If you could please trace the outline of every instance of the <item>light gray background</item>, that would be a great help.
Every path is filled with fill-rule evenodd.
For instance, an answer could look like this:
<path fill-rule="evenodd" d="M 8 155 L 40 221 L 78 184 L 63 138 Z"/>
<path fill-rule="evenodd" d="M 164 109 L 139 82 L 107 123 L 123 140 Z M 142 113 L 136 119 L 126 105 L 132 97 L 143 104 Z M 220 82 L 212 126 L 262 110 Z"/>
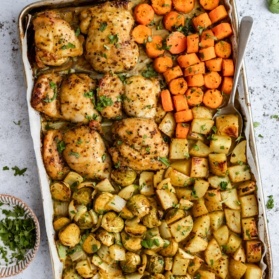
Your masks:
<path fill-rule="evenodd" d="M 25 93 L 25 86 L 17 26 L 17 19 L 20 12 L 25 6 L 35 1 L 29 0 L 0 0 L 0 192 L 17 196 L 30 205 L 37 215 L 41 225 L 42 239 L 39 251 L 35 259 L 26 270 L 19 275 L 12 278 L 29 279 L 35 278 L 44 279 L 51 279 L 52 275 L 43 215 L 41 197 L 33 148 L 30 135 Z M 274 195 L 275 205 L 274 209 L 268 211 L 269 228 L 274 259 L 274 275 L 279 273 L 279 239 L 278 235 L 279 227 L 278 217 L 279 201 L 278 181 L 279 177 L 279 119 L 272 119 L 271 115 L 279 115 L 279 15 L 274 15 L 267 10 L 264 0 L 236 0 L 240 17 L 247 15 L 253 16 L 255 22 L 246 57 L 246 67 L 254 122 L 259 122 L 260 124 L 255 131 L 263 185 L 266 201 L 268 195 Z M 12 171 L 2 171 L 3 166 L 24 168 L 28 168 L 24 176 L 14 176 Z M 19 120 L 21 125 L 16 124 Z M 257 135 L 262 135 L 262 138 Z"/>

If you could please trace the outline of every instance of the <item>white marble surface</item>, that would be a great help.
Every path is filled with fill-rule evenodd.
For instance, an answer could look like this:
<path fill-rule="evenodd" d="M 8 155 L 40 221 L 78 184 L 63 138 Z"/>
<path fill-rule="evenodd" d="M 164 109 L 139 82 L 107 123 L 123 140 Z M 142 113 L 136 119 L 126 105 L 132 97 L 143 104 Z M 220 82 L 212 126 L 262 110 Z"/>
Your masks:
<path fill-rule="evenodd" d="M 29 0 L 0 0 L 0 121 L 0 193 L 4 193 L 14 195 L 22 199 L 30 205 L 37 215 L 41 224 L 42 238 L 40 249 L 35 259 L 26 270 L 19 275 L 12 277 L 18 279 L 30 279 L 34 278 L 45 279 L 51 279 L 52 275 L 44 223 L 41 198 L 35 159 L 30 135 L 25 93 L 25 84 L 17 28 L 17 17 L 24 6 L 35 1 Z M 247 15 L 254 17 L 255 23 L 246 57 L 246 67 L 254 122 L 261 123 L 255 130 L 259 158 L 264 192 L 265 196 L 273 195 L 275 200 L 275 206 L 273 210 L 267 210 L 274 261 L 274 274 L 279 274 L 279 239 L 278 235 L 279 227 L 278 219 L 279 201 L 279 193 L 277 183 L 279 176 L 279 119 L 271 118 L 272 115 L 279 115 L 279 15 L 271 14 L 267 9 L 263 0 L 236 0 L 240 17 Z M 24 168 L 28 168 L 24 176 L 14 176 L 12 170 L 4 171 L 3 166 Z M 21 125 L 15 125 L 19 120 Z"/>

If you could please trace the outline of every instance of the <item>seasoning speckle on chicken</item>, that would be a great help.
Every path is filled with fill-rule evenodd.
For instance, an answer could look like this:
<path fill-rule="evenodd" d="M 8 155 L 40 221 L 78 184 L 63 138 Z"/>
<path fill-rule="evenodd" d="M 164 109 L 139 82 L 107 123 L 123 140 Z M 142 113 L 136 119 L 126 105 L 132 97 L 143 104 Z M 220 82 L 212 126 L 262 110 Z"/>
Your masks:
<path fill-rule="evenodd" d="M 126 80 L 125 93 L 123 103 L 124 109 L 128 116 L 144 118 L 154 118 L 156 114 L 156 108 L 160 91 L 160 87 L 158 79 L 147 79 L 142 76 L 132 76 Z"/>
<path fill-rule="evenodd" d="M 65 132 L 63 139 L 65 143 L 65 148 L 63 152 L 63 155 L 70 168 L 76 171 L 83 176 L 89 179 L 96 179 L 101 180 L 109 177 L 110 173 L 111 165 L 111 161 L 109 156 L 106 151 L 105 145 L 103 140 L 98 132 L 92 129 L 87 126 L 82 126 L 71 129 Z"/>
<path fill-rule="evenodd" d="M 101 80 L 100 80 L 97 92 L 97 96 L 98 100 L 97 103 L 97 107 L 103 117 L 110 119 L 114 119 L 122 116 L 122 99 L 124 88 L 122 81 L 119 79 L 117 75 L 107 74 L 106 75 L 105 74 Z"/>
<path fill-rule="evenodd" d="M 82 55 L 83 51 L 82 44 L 69 24 L 69 23 L 59 17 L 57 13 L 53 11 L 47 11 L 35 17 L 33 21 L 33 24 L 35 32 L 36 61 L 39 67 L 50 66 L 59 66 L 66 62 L 69 57 L 74 57 Z"/>
<path fill-rule="evenodd" d="M 114 165 L 118 167 L 127 166 L 137 171 L 148 170 L 157 170 L 167 168 L 159 159 L 161 157 L 168 157 L 169 148 L 166 142 L 165 143 L 156 123 L 152 119 L 134 118 L 128 118 L 114 123 L 112 130 L 114 141 L 114 145 L 109 149 Z"/>
<path fill-rule="evenodd" d="M 53 73 L 43 74 L 38 77 L 35 83 L 32 94 L 31 99 L 31 104 L 33 108 L 40 112 L 41 112 L 50 117 L 56 119 L 62 118 L 60 111 L 60 106 L 59 89 L 61 82 L 62 78 L 59 74 Z"/>
<path fill-rule="evenodd" d="M 57 130 L 50 130 L 44 135 L 42 154 L 44 163 L 47 173 L 51 179 L 56 180 L 62 180 L 70 170 L 68 166 L 66 164 L 64 159 L 62 155 L 62 152 L 64 148 L 63 135 L 61 131 Z"/>
<path fill-rule="evenodd" d="M 111 71 L 117 73 L 128 71 L 132 69 L 136 64 L 138 60 L 139 54 L 138 46 L 131 37 L 131 29 L 133 28 L 134 22 L 133 16 L 127 7 L 127 3 L 114 1 L 115 2 L 108 2 L 83 11 L 81 14 L 81 21 L 80 28 L 82 33 L 87 34 L 87 37 L 85 46 L 86 54 L 86 58 L 94 69 L 99 72 L 106 73 Z"/>
<path fill-rule="evenodd" d="M 87 123 L 91 120 L 96 120 L 100 122 L 101 118 L 98 112 L 94 107 L 95 94 L 94 91 L 96 89 L 96 85 L 95 81 L 91 79 L 88 75 L 84 74 L 71 74 L 63 79 L 61 87 L 61 112 L 64 119 L 69 121 Z"/>

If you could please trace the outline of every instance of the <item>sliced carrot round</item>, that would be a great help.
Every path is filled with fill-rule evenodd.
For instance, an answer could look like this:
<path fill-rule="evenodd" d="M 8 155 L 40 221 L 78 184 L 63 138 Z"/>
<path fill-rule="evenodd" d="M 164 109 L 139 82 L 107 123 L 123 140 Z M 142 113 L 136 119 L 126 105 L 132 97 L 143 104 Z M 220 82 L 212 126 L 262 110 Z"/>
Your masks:
<path fill-rule="evenodd" d="M 167 70 L 173 66 L 173 61 L 171 57 L 165 56 L 161 56 L 156 58 L 155 58 L 153 62 L 153 66 L 155 70 L 159 73 L 163 73 L 167 71 Z"/>
<path fill-rule="evenodd" d="M 146 52 L 149 58 L 155 58 L 161 55 L 163 55 L 164 51 L 162 48 L 163 46 L 163 38 L 161 36 L 157 35 L 152 37 L 151 41 L 146 43 Z"/>
<path fill-rule="evenodd" d="M 144 25 L 137 25 L 132 31 L 132 36 L 135 41 L 139 44 L 143 44 L 147 42 L 149 37 L 151 37 L 152 33 L 152 29 Z"/>
<path fill-rule="evenodd" d="M 175 9 L 176 10 L 180 12 L 187 13 L 191 12 L 194 8 L 195 4 L 195 0 L 173 0 L 173 4 Z"/>
<path fill-rule="evenodd" d="M 233 86 L 233 78 L 231 77 L 223 77 L 223 82 L 221 87 L 221 91 L 226 94 L 230 94 Z"/>
<path fill-rule="evenodd" d="M 204 84 L 207 88 L 211 89 L 215 89 L 219 87 L 221 83 L 222 79 L 218 72 L 209 72 L 204 75 Z"/>
<path fill-rule="evenodd" d="M 168 37 L 166 41 L 166 44 L 170 53 L 174 54 L 178 54 L 186 50 L 187 44 L 187 39 L 185 35 L 183 33 L 176 31 L 177 32 L 172 32 Z"/>
<path fill-rule="evenodd" d="M 166 30 L 167 29 L 169 31 L 173 31 L 177 29 L 178 27 L 183 26 L 184 26 L 185 22 L 185 20 L 184 16 L 175 11 L 171 11 L 164 16 L 163 21 Z"/>
<path fill-rule="evenodd" d="M 148 25 L 154 18 L 154 11 L 152 7 L 148 4 L 144 3 L 137 5 L 134 10 L 134 17 L 136 21 L 137 22 L 143 25 Z"/>
<path fill-rule="evenodd" d="M 216 43 L 214 47 L 215 49 L 215 54 L 218 56 L 216 57 L 225 58 L 229 58 L 232 52 L 232 47 L 230 43 L 225 41 L 220 41 Z"/>
<path fill-rule="evenodd" d="M 221 0 L 200 0 L 200 5 L 206 10 L 212 10 L 216 8 L 219 5 L 219 1 Z"/>
<path fill-rule="evenodd" d="M 171 11 L 172 7 L 172 0 L 151 0 L 151 4 L 154 10 L 157 15 L 162 15 L 166 14 Z"/>
<path fill-rule="evenodd" d="M 186 95 L 187 101 L 189 106 L 197 106 L 201 104 L 203 100 L 203 96 L 204 94 L 202 89 L 198 87 L 192 87 L 187 90 Z"/>
<path fill-rule="evenodd" d="M 164 89 L 166 90 L 162 90 L 160 95 L 161 97 L 162 106 L 164 111 L 168 112 L 169 111 L 173 111 L 174 109 L 172 100 L 171 95 L 169 91 L 170 90 Z"/>
<path fill-rule="evenodd" d="M 188 87 L 186 80 L 182 77 L 174 79 L 171 82 L 170 80 L 169 86 L 170 92 L 175 95 L 180 94 L 185 94 L 186 91 Z"/>
<path fill-rule="evenodd" d="M 216 89 L 210 89 L 206 91 L 203 98 L 203 102 L 205 106 L 213 109 L 217 109 L 222 103 L 223 101 L 223 97 L 220 91 Z"/>

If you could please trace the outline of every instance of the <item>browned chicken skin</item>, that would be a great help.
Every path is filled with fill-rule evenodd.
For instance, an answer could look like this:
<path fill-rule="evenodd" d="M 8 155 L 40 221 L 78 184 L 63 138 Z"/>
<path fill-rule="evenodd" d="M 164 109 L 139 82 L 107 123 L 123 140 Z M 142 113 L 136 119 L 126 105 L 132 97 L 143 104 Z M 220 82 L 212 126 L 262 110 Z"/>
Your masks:
<path fill-rule="evenodd" d="M 97 180 L 108 178 L 110 174 L 111 165 L 111 161 L 109 156 L 106 150 L 104 142 L 99 133 L 95 130 L 91 129 L 87 126 L 80 126 L 67 131 L 65 133 L 63 136 L 63 140 L 65 143 L 65 148 L 63 152 L 63 155 L 70 168 L 89 179 L 99 179 Z"/>
<path fill-rule="evenodd" d="M 63 135 L 61 131 L 57 130 L 48 130 L 44 137 L 42 153 L 43 157 L 44 164 L 47 172 L 50 178 L 54 180 L 62 180 L 70 170 L 68 166 L 66 164 L 64 160 L 62 155 L 63 147 Z"/>
<path fill-rule="evenodd" d="M 50 117 L 56 119 L 62 118 L 60 110 L 60 106 L 59 89 L 62 78 L 59 74 L 51 73 L 49 74 L 43 74 L 39 76 L 35 83 L 32 94 L 31 100 L 31 104 L 33 108 L 40 112 L 41 112 Z"/>
<path fill-rule="evenodd" d="M 69 57 L 74 57 L 82 55 L 83 51 L 82 44 L 76 36 L 74 31 L 69 24 L 65 20 L 61 19 L 57 13 L 53 11 L 48 11 L 41 14 L 34 18 L 33 23 L 35 34 L 36 60 L 38 67 L 51 66 L 59 66 L 66 62 Z"/>
<path fill-rule="evenodd" d="M 138 171 L 147 170 L 159 170 L 167 167 L 160 161 L 160 158 L 168 156 L 169 147 L 164 141 L 156 123 L 152 119 L 132 118 L 128 118 L 114 123 L 112 130 L 114 142 L 114 146 L 109 149 L 115 167 L 126 166 Z"/>
<path fill-rule="evenodd" d="M 131 37 L 131 30 L 134 24 L 134 20 L 131 12 L 127 9 L 127 5 L 123 2 L 113 1 L 115 2 L 107 2 L 102 5 L 99 5 L 84 11 L 81 14 L 81 22 L 80 27 L 82 32 L 87 35 L 85 47 L 87 60 L 95 70 L 102 73 L 106 73 L 111 71 L 115 73 L 124 72 L 132 69 L 138 61 L 139 53 L 138 47 Z"/>

